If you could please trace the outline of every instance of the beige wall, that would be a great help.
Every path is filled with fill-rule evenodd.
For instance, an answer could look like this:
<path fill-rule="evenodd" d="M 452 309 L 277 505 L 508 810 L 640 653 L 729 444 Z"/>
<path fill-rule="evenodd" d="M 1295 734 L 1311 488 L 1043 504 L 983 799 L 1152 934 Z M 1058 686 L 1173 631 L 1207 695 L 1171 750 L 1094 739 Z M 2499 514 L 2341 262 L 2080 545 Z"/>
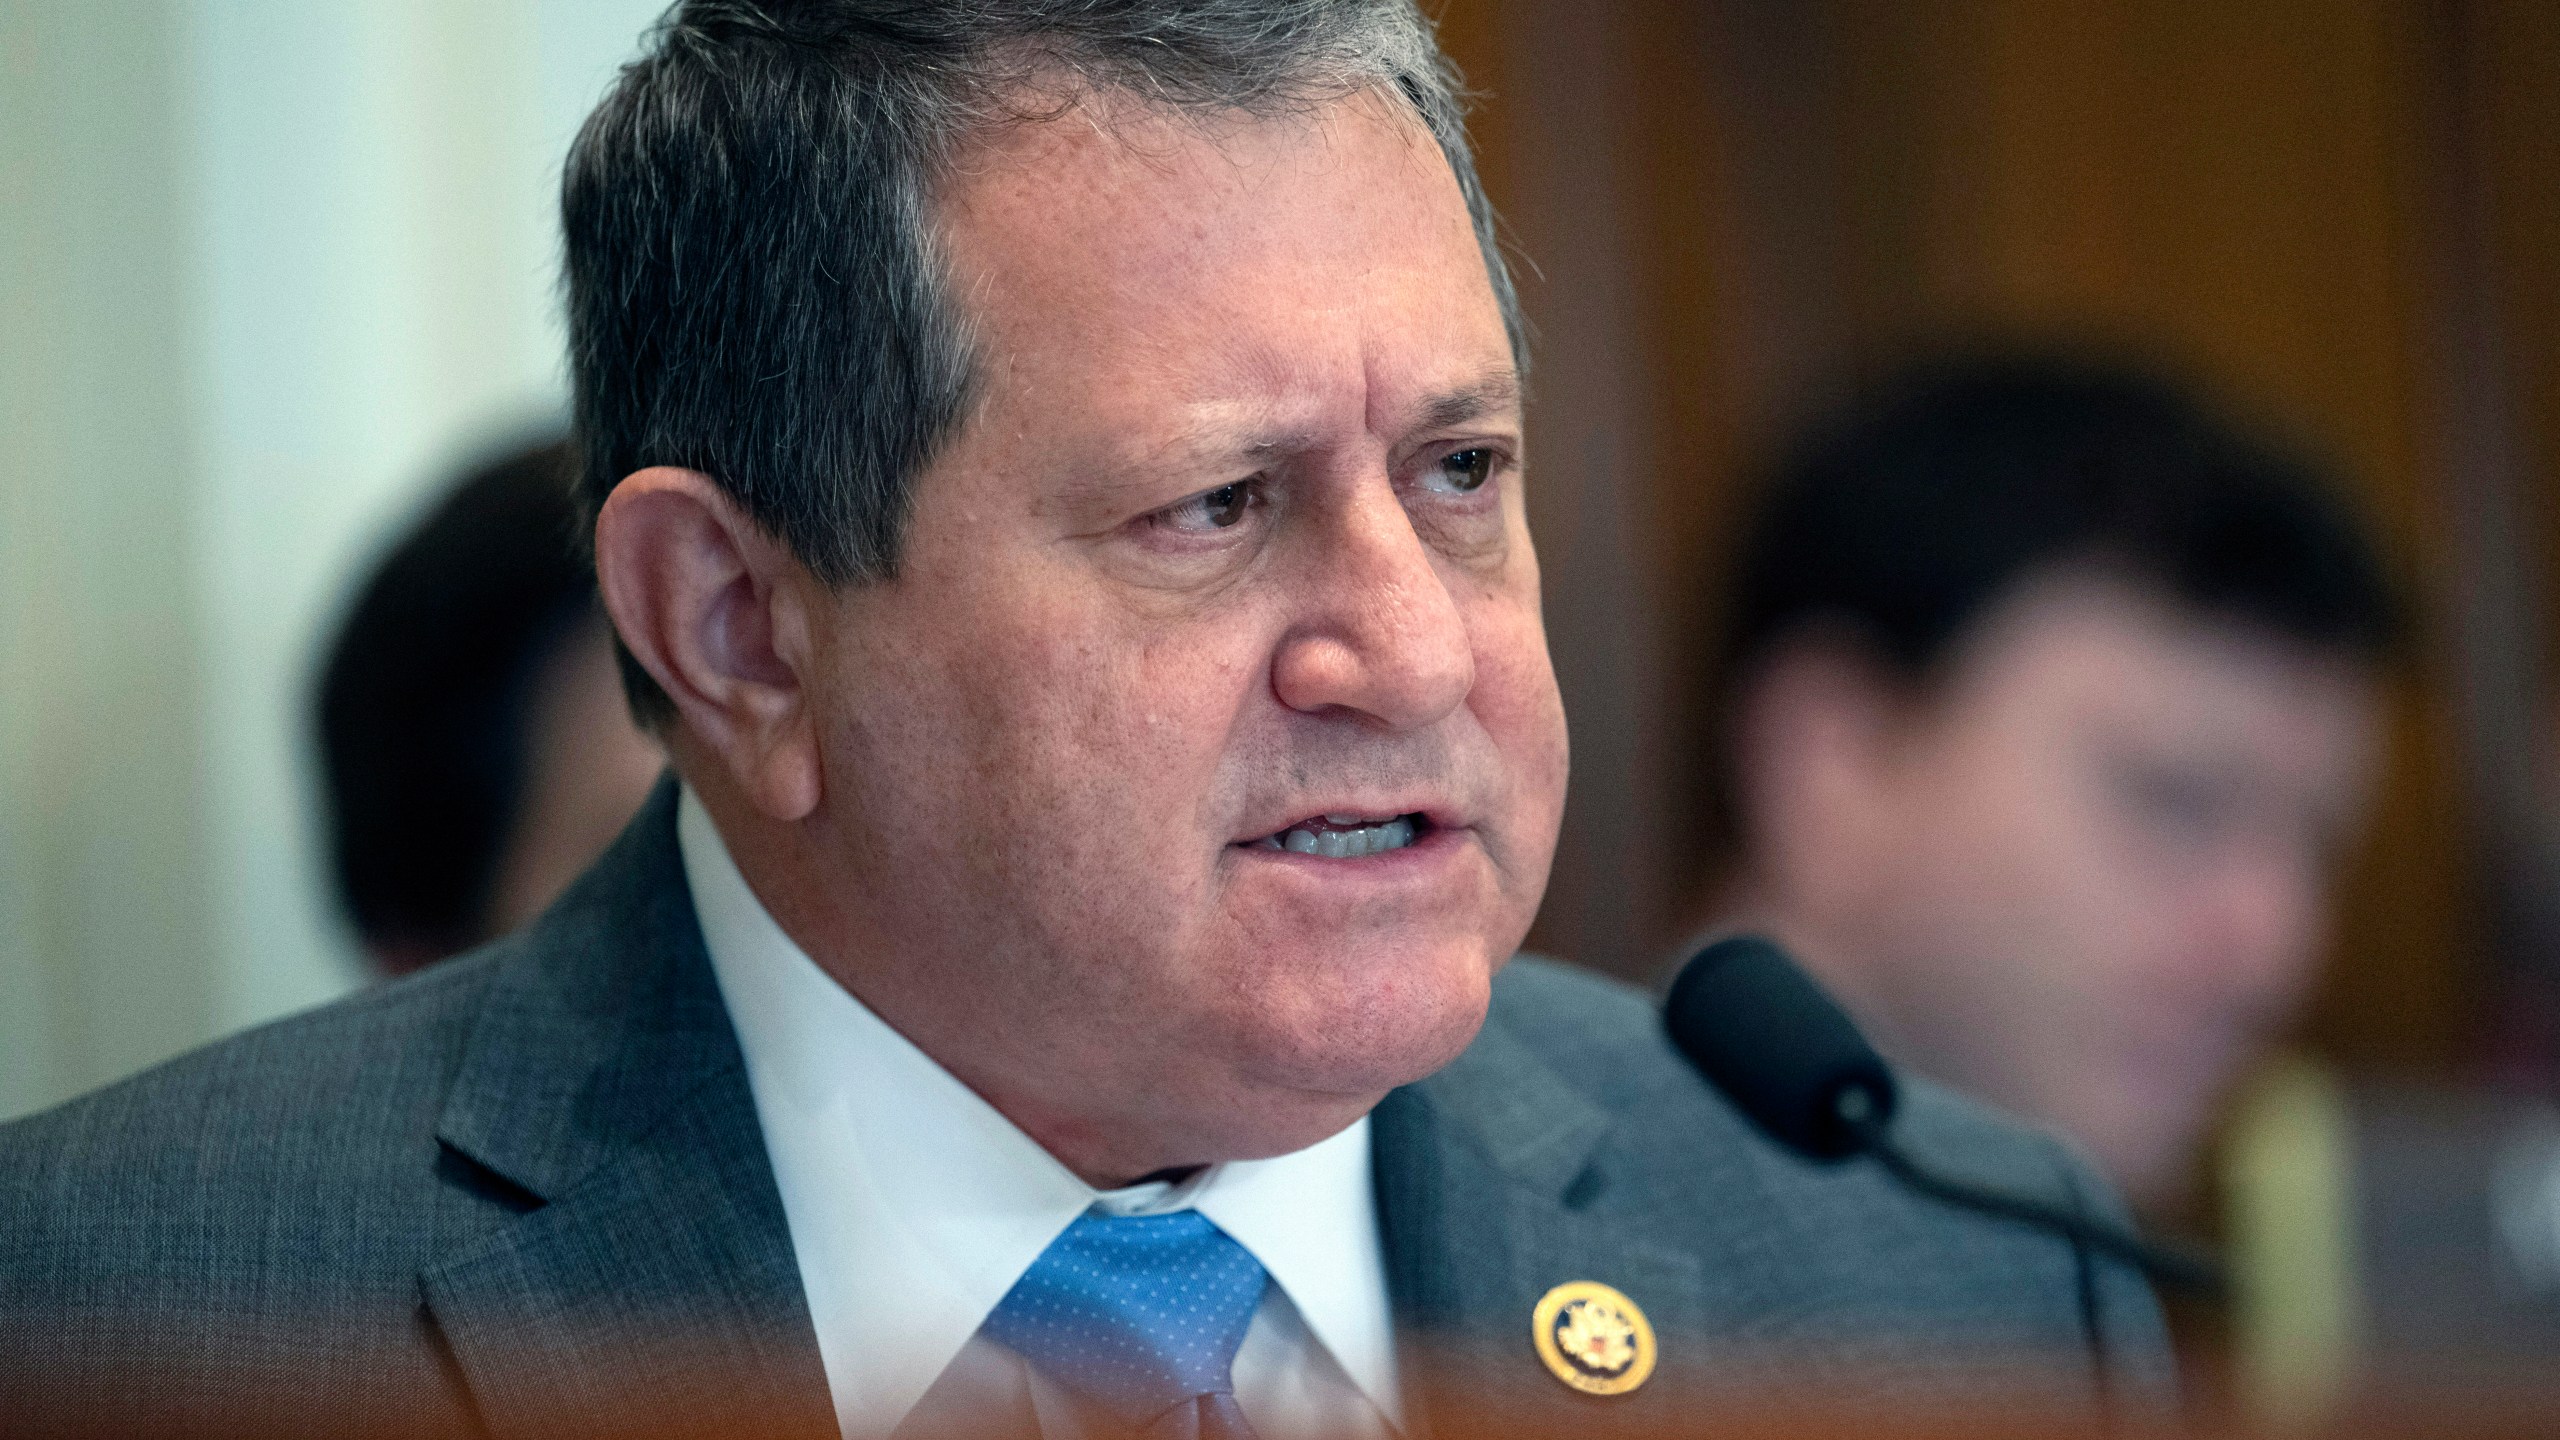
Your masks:
<path fill-rule="evenodd" d="M 306 696 L 321 639 L 375 546 L 453 466 L 556 415 L 560 394 L 551 191 L 571 132 L 662 0 L 7 0 L 0 4 L 0 597 L 0 1116 L 32 1109 L 224 1032 L 337 995 L 361 979 L 325 888 L 311 807 Z"/>
<path fill-rule="evenodd" d="M 188 409 L 184 52 L 168 7 L 132 0 L 0 6 L 0 463 L 0 1114 L 108 1078 L 206 1035 L 215 1011 L 206 866 L 202 657 L 189 509 L 196 463 Z"/>

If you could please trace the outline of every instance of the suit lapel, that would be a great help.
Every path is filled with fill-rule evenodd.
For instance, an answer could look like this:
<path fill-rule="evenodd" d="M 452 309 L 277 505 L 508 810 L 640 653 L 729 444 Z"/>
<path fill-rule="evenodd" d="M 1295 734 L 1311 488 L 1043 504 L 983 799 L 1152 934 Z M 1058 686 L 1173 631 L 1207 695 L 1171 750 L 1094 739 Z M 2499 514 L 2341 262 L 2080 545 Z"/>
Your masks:
<path fill-rule="evenodd" d="M 834 1421 L 788 1233 L 737 1046 L 703 951 L 674 838 L 674 787 L 665 784 L 607 856 L 528 936 L 495 976 L 438 1126 L 445 1147 L 540 1202 L 509 1226 L 426 1269 L 420 1279 L 428 1310 L 492 1434 L 504 1437 L 595 1433 L 833 1435 Z"/>
<path fill-rule="evenodd" d="M 736 1041 L 705 954 L 674 837 L 675 789 L 665 785 L 608 854 L 515 948 L 494 977 L 437 1128 L 444 1148 L 516 1194 L 528 1213 L 421 1272 L 425 1307 L 492 1434 L 503 1437 L 604 1433 L 834 1435 L 832 1409 L 784 1217 Z M 1609 1419 L 1676 1426 L 1679 1386 L 1658 1381 L 1630 1396 L 1595 1402 L 1549 1378 L 1531 1348 L 1531 1311 L 1552 1286 L 1595 1279 L 1632 1297 L 1662 1338 L 1666 1371 L 1698 1360 L 1697 1339 L 1790 1330 L 1798 1304 L 1772 1254 L 1793 1226 L 1750 1173 L 1710 1177 L 1726 1211 L 1707 1223 L 1732 1239 L 1707 1277 L 1695 1248 L 1650 1243 L 1662 1217 L 1612 1191 L 1614 1121 L 1495 1019 L 1461 1058 L 1436 1076 L 1388 1096 L 1372 1120 L 1378 1211 L 1413 1421 L 1499 1418 L 1528 1432 Z M 1702 1139 L 1702 1165 L 1743 1164 L 1736 1154 L 1721 1161 Z"/>
<path fill-rule="evenodd" d="M 1404 1373 L 1424 1415 L 1466 1434 L 1561 1434 L 1568 1426 L 1684 1433 L 1709 1409 L 1870 1385 L 1878 1374 L 1920 1359 L 1945 1369 L 1924 1330 L 1899 1345 L 1879 1341 L 1871 1318 L 1843 1308 L 1858 1283 L 1835 1262 L 1850 1236 L 1861 1255 L 1890 1256 L 1893 1240 L 1872 1229 L 1884 1203 L 1856 1200 L 1851 1187 L 1890 1185 L 1876 1174 L 1809 1175 L 1746 1131 L 1744 1122 L 1706 1092 L 1658 1091 L 1630 1099 L 1632 1124 L 1595 1104 L 1503 1025 L 1498 1010 L 1470 1050 L 1439 1075 L 1391 1094 L 1372 1117 L 1379 1214 Z M 1658 1377 L 1625 1397 L 1583 1397 L 1550 1377 L 1532 1347 L 1531 1311 L 1553 1285 L 1595 1280 L 1625 1293 L 1648 1315 L 1662 1351 Z M 1658 1165 L 1639 1166 L 1637 1144 L 1682 1146 L 1679 1187 L 1664 1190 Z"/>
<path fill-rule="evenodd" d="M 1610 1184 L 1603 1152 L 1614 1122 L 1495 1022 L 1458 1061 L 1430 1079 L 1391 1094 L 1372 1116 L 1380 1221 L 1409 1408 L 1421 1410 L 1425 1425 L 1473 1432 L 1492 1422 L 1528 1435 L 1586 1426 L 1598 1417 L 1668 1429 L 1679 1417 L 1662 1385 L 1605 1401 L 1575 1393 L 1547 1374 L 1532 1345 L 1532 1311 L 1550 1288 L 1573 1280 L 1597 1281 L 1616 1288 L 1641 1306 L 1668 1348 L 1704 1327 L 1700 1265 L 1692 1254 L 1650 1244 L 1599 1201 Z"/>

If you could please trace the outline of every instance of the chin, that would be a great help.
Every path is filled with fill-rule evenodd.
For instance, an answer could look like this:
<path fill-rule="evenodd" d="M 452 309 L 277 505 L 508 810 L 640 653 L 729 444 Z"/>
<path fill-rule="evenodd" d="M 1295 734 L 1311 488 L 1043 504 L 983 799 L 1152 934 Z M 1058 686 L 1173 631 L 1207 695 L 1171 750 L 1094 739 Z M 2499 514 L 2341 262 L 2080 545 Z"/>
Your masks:
<path fill-rule="evenodd" d="M 1389 1092 L 1438 1072 L 1464 1050 L 1481 1027 L 1485 1008 L 1482 1002 L 1421 1009 L 1398 1024 L 1363 1027 L 1357 1041 L 1318 1043 L 1260 1035 L 1262 1053 L 1236 1103 L 1224 1107 L 1197 1151 L 1224 1159 L 1258 1159 L 1293 1153 L 1333 1137 L 1368 1114 Z"/>
<path fill-rule="evenodd" d="M 1428 1077 L 1455 1059 L 1475 1038 L 1488 1011 L 1490 978 L 1500 961 L 1487 959 L 1482 940 L 1468 939 L 1426 945 L 1362 945 L 1363 953 L 1401 955 L 1399 964 L 1346 966 L 1316 963 L 1259 990 L 1261 1002 L 1234 1017 L 1253 1078 L 1266 1086 L 1372 1104 L 1390 1090 Z"/>

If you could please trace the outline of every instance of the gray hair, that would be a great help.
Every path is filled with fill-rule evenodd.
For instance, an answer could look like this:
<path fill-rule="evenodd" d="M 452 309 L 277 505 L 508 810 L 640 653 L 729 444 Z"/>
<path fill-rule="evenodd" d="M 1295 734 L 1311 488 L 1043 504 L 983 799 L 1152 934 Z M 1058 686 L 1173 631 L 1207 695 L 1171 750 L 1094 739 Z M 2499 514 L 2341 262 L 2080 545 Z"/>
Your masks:
<path fill-rule="evenodd" d="M 844 585 L 894 575 L 913 482 L 967 415 L 975 367 L 965 327 L 943 288 L 927 206 L 934 183 L 969 138 L 990 124 L 1036 117 L 1035 102 L 1080 89 L 1127 93 L 1162 111 L 1280 115 L 1374 88 L 1403 97 L 1435 137 L 1464 194 L 1518 363 L 1526 360 L 1517 302 L 1463 129 L 1463 89 L 1413 0 L 680 0 L 581 131 L 563 176 L 567 303 L 577 431 L 585 454 L 579 492 L 590 517 L 621 477 L 652 464 L 703 471 L 824 581 Z M 670 702 L 626 654 L 623 671 L 636 713 L 652 724 L 671 717 Z"/>

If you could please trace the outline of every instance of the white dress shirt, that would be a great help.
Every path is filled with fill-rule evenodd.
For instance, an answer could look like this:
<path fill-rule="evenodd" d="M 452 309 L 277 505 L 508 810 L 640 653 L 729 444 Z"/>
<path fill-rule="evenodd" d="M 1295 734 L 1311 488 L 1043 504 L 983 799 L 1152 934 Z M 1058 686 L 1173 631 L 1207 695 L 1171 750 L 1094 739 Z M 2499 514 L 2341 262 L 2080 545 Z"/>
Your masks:
<path fill-rule="evenodd" d="M 1263 1440 L 1389 1440 L 1401 1419 L 1390 1315 L 1376 1220 L 1366 1120 L 1293 1155 L 1216 1165 L 1176 1185 L 1160 1182 L 1107 1193 L 1093 1189 L 825 973 L 779 928 L 738 871 L 707 813 L 688 789 L 679 807 L 678 832 L 684 868 L 716 979 L 737 1033 L 840 1428 L 847 1440 L 985 1432 L 991 1421 L 1035 1422 L 1044 1440 L 1080 1440 L 1088 1427 L 1077 1402 L 978 1329 L 1037 1256 L 1090 1206 L 1125 1214 L 1196 1208 L 1258 1258 L 1272 1279 L 1232 1367 L 1237 1403 Z"/>

